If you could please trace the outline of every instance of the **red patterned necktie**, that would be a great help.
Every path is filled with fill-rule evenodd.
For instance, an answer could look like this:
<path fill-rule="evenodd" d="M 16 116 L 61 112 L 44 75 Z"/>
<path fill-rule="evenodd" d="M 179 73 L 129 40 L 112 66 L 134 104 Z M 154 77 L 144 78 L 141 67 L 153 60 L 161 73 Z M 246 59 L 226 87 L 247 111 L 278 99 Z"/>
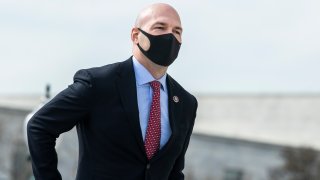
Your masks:
<path fill-rule="evenodd" d="M 145 148 L 148 160 L 149 159 L 150 160 L 160 147 L 161 126 L 161 121 L 160 94 L 160 82 L 156 81 L 151 81 L 150 84 L 153 90 L 152 102 L 151 105 L 149 119 L 146 133 L 145 144 Z"/>

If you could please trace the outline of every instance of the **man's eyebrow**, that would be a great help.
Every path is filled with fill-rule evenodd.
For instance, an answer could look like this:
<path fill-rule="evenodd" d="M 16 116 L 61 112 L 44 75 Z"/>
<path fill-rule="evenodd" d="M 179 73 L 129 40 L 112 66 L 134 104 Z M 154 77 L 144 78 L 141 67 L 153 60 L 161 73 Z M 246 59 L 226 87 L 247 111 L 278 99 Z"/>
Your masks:
<path fill-rule="evenodd" d="M 161 22 L 157 22 L 153 24 L 152 27 L 153 27 L 157 25 L 166 26 L 167 24 L 168 23 Z M 183 30 L 182 27 L 178 26 L 177 25 L 174 29 L 182 31 Z"/>
<path fill-rule="evenodd" d="M 177 30 L 183 31 L 182 27 L 177 26 L 177 27 L 174 28 Z"/>
<path fill-rule="evenodd" d="M 164 26 L 167 24 L 163 22 L 157 22 L 152 25 L 154 26 L 159 25 Z"/>

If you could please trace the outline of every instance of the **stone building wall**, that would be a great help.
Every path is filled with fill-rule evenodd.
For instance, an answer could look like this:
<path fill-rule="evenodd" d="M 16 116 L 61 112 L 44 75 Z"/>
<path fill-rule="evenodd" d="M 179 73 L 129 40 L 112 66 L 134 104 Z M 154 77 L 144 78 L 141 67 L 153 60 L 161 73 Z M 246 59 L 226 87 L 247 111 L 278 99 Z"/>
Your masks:
<path fill-rule="evenodd" d="M 25 118 L 30 111 L 26 110 L 17 109 L 0 107 L 0 180 L 25 180 L 29 179 L 32 175 L 31 166 L 29 155 L 27 147 L 25 143 L 24 134 L 24 122 Z M 76 171 L 77 167 L 78 153 L 78 142 L 75 129 L 72 130 L 62 135 L 63 139 L 60 145 L 57 150 L 59 159 L 58 164 L 58 168 L 63 178 L 67 180 L 71 179 L 75 179 Z"/>
<path fill-rule="evenodd" d="M 30 111 L 25 110 L 21 110 L 9 108 L 0 108 L 0 180 L 18 179 L 16 180 L 22 179 L 27 176 L 30 176 L 30 166 L 28 166 L 27 157 L 27 149 L 23 137 L 23 121 L 25 117 Z"/>
<path fill-rule="evenodd" d="M 186 156 L 186 165 L 185 172 L 187 176 L 186 180 L 270 180 L 270 171 L 282 165 L 283 163 L 283 159 L 281 155 L 283 147 L 274 145 L 242 140 L 238 139 L 218 137 L 219 136 L 210 136 L 194 133 L 191 139 L 189 147 Z"/>

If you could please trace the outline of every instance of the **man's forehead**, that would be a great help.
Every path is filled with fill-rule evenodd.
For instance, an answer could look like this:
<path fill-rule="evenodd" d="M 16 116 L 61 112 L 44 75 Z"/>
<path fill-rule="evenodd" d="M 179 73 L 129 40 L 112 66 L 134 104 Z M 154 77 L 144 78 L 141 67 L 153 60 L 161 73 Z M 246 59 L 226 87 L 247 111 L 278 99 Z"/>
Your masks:
<path fill-rule="evenodd" d="M 165 12 L 156 12 L 152 13 L 148 18 L 145 19 L 149 22 L 145 22 L 152 26 L 155 25 L 163 25 L 176 27 L 181 28 L 181 23 L 179 15 L 174 11 L 175 12 L 167 12 L 163 11 Z"/>
<path fill-rule="evenodd" d="M 153 9 L 155 10 L 151 11 L 149 15 L 154 19 L 158 19 L 162 20 L 160 19 L 171 20 L 178 21 L 180 24 L 180 17 L 178 13 L 173 9 Z"/>

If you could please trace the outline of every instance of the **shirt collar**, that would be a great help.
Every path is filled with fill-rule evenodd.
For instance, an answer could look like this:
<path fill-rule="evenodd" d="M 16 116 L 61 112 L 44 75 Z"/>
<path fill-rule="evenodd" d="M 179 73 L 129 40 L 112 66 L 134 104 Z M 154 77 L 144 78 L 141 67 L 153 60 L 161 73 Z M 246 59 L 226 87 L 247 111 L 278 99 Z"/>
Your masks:
<path fill-rule="evenodd" d="M 140 86 L 147 84 L 152 81 L 156 80 L 146 68 L 133 56 L 132 58 L 133 62 L 133 64 L 135 75 L 137 85 Z M 161 84 L 162 89 L 166 92 L 167 88 L 166 81 L 167 74 L 166 74 L 156 81 L 159 81 Z"/>

